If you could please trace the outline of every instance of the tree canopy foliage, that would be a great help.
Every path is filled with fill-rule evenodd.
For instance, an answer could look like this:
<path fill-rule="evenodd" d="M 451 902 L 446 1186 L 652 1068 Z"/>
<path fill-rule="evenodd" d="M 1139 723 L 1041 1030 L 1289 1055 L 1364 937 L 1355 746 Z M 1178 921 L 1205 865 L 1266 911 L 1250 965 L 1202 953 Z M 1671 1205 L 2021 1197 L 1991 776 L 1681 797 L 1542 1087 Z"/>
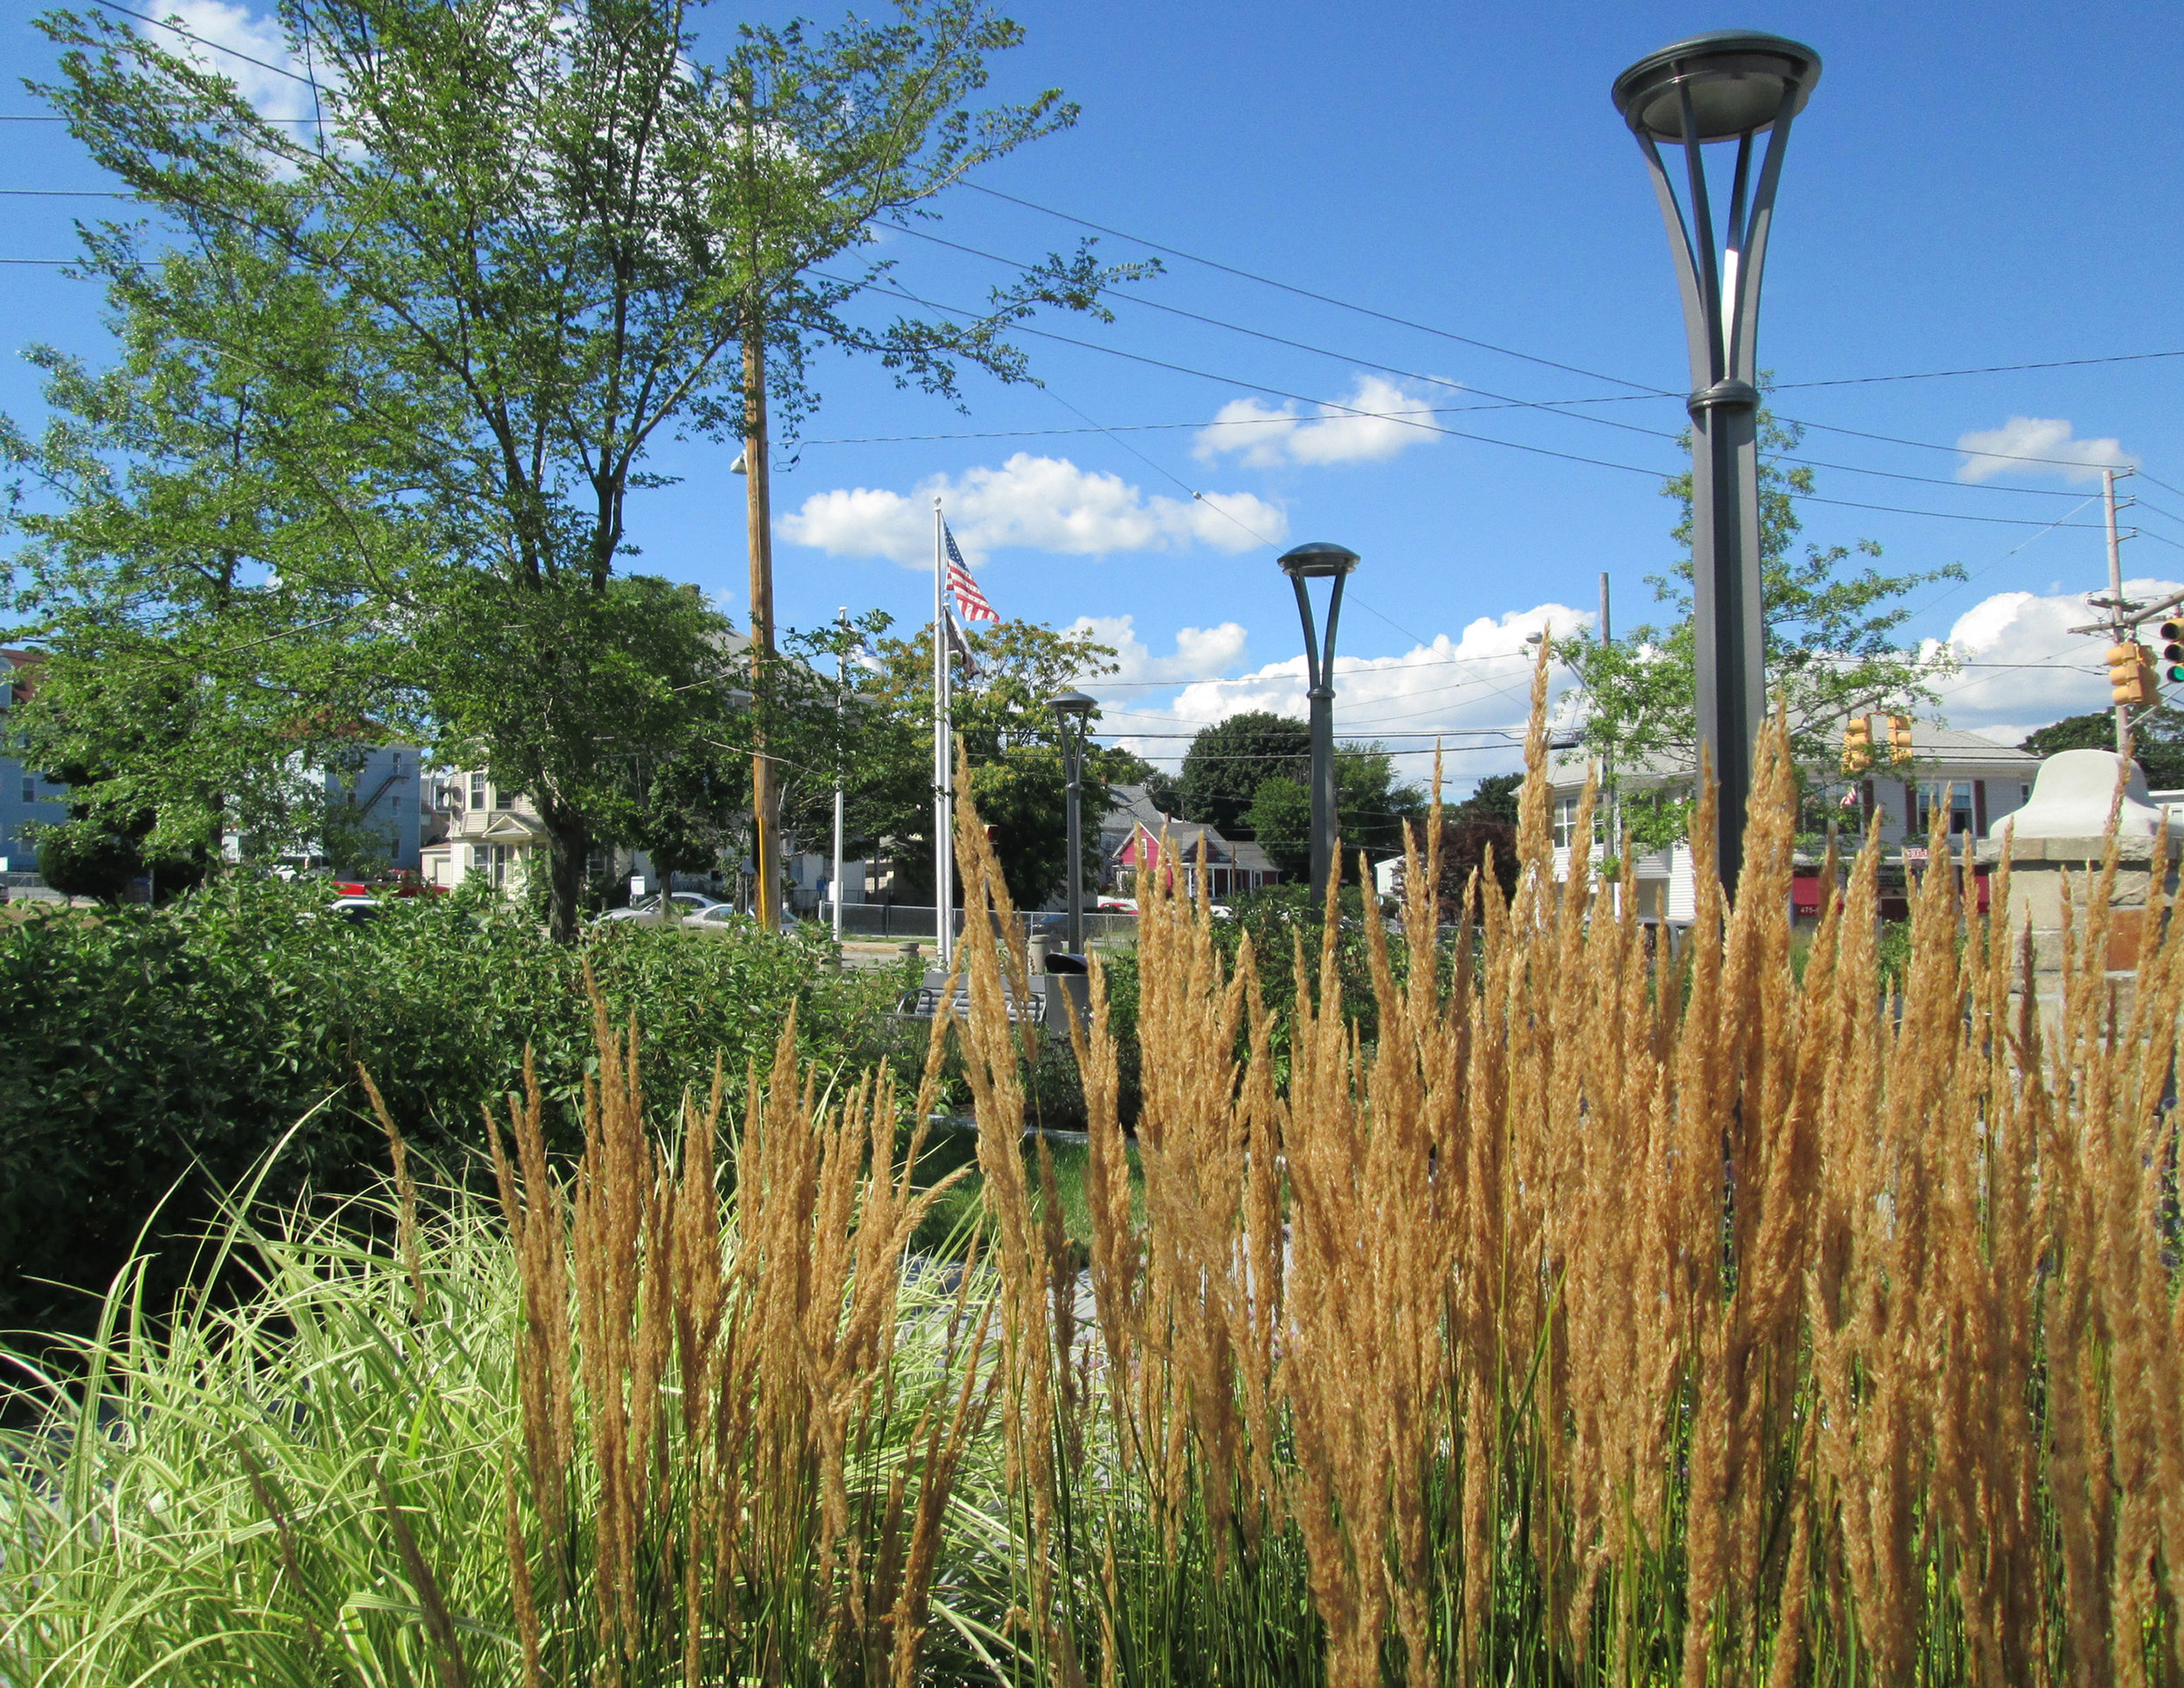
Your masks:
<path fill-rule="evenodd" d="M 73 748 L 105 773 L 80 794 L 88 809 L 155 815 L 162 839 L 202 846 L 224 823 L 257 831 L 289 821 L 298 790 L 286 771 L 324 761 L 365 720 L 530 795 L 549 836 L 551 925 L 569 936 L 588 849 L 715 774 L 715 748 L 753 724 L 736 702 L 726 619 L 687 588 L 628 572 L 630 499 L 661 481 L 649 458 L 665 434 L 740 432 L 748 422 L 747 353 L 771 351 L 764 391 L 792 420 L 811 406 L 807 356 L 822 344 L 875 356 L 901 380 L 953 398 L 960 367 L 1024 375 L 1006 328 L 1044 303 L 1092 308 L 1101 273 L 1082 248 L 997 291 L 986 315 L 940 323 L 854 314 L 885 266 L 818 274 L 971 169 L 1072 121 L 1056 93 L 978 110 L 989 59 L 1021 33 L 976 0 L 902 0 L 888 22 L 743 28 L 724 61 L 703 61 L 680 0 L 604 0 L 578 8 L 467 0 L 292 0 L 280 12 L 295 60 L 311 66 L 316 124 L 273 124 L 181 41 L 99 14 L 49 14 L 61 73 L 43 92 L 89 152 L 157 221 L 87 228 L 84 268 L 103 279 L 122 357 L 106 373 L 43 350 L 52 420 L 38 436 L 10 425 L 0 448 L 38 488 L 14 517 L 24 535 L 16 605 L 51 653 L 53 685 L 25 714 L 49 760 Z"/>
<path fill-rule="evenodd" d="M 2151 789 L 2157 790 L 2184 789 L 2184 709 L 2165 704 L 2137 720 L 2132 737 L 2134 756 Z M 2104 710 L 2065 717 L 2031 733 L 2018 746 L 2022 750 L 2043 758 L 2071 749 L 2114 750 L 2116 717 L 2111 710 Z"/>

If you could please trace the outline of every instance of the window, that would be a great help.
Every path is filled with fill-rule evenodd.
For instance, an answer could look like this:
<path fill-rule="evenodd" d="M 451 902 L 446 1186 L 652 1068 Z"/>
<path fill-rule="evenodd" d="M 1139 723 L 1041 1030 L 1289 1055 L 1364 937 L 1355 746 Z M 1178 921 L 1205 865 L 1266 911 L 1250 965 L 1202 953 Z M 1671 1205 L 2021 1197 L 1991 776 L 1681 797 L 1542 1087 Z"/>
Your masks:
<path fill-rule="evenodd" d="M 1574 795 L 1557 799 L 1553 822 L 1554 844 L 1557 848 L 1568 849 L 1572 845 L 1580 799 Z M 1596 802 L 1593 820 L 1593 842 L 1600 842 L 1603 834 L 1604 813 Z"/>
<path fill-rule="evenodd" d="M 1951 835 L 1969 834 L 1973 831 L 1973 795 L 1968 780 L 1943 784 L 1937 783 L 1923 784 L 1918 788 L 1914 827 L 1920 837 L 1925 836 L 1931 829 L 1934 808 L 1946 799 L 1948 808 L 1947 831 Z"/>
<path fill-rule="evenodd" d="M 390 799 L 392 818 L 398 823 L 402 813 L 403 798 L 397 793 Z"/>
<path fill-rule="evenodd" d="M 26 804 L 38 802 L 37 780 L 35 775 L 26 774 L 22 777 L 21 786 L 21 800 Z"/>
<path fill-rule="evenodd" d="M 473 810 L 481 810 L 489 806 L 487 778 L 484 772 L 477 771 L 469 774 L 469 807 Z"/>

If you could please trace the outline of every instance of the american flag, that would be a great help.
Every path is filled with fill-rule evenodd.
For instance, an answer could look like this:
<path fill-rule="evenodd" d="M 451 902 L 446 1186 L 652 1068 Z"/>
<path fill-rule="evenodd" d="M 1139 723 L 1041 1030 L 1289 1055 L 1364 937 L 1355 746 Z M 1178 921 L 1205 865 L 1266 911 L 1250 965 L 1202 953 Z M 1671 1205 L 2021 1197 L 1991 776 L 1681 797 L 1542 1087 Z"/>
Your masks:
<path fill-rule="evenodd" d="M 960 613 L 966 623 L 984 620 L 998 622 L 1002 619 L 985 597 L 968 570 L 951 532 L 943 522 L 947 560 L 946 588 L 954 597 Z"/>

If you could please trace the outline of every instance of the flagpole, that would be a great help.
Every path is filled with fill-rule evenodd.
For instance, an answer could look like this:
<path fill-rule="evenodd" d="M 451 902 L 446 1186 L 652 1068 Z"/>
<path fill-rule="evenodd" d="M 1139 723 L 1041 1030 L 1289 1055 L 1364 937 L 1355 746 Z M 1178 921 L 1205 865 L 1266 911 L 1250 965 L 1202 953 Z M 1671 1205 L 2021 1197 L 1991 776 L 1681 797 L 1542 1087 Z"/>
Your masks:
<path fill-rule="evenodd" d="M 847 692 L 847 643 L 838 653 L 837 744 L 835 748 L 836 778 L 833 797 L 833 858 L 831 867 L 833 938 L 838 953 L 844 936 L 841 888 L 845 834 L 845 791 L 840 740 Z M 846 605 L 839 610 L 839 620 L 842 632 L 849 631 Z"/>
<path fill-rule="evenodd" d="M 946 571 L 944 523 L 940 497 L 934 499 L 934 799 L 935 894 L 938 965 L 944 972 L 951 964 L 953 944 L 952 922 L 953 891 L 951 771 L 950 764 L 950 669 L 944 601 Z"/>

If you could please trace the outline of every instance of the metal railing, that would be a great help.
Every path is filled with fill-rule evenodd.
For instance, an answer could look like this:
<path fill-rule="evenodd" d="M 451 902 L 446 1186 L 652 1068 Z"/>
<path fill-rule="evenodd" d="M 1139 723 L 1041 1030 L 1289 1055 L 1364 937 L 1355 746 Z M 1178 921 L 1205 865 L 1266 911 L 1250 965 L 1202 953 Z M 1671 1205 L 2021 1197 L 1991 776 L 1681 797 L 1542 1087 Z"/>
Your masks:
<path fill-rule="evenodd" d="M 842 930 L 845 939 L 932 939 L 936 936 L 936 910 L 932 905 L 863 903 L 844 903 Z M 1087 944 L 1129 942 L 1136 937 L 1137 917 L 1133 914 L 1088 914 L 1083 917 Z M 1019 912 L 1017 917 L 1020 931 L 1046 934 L 1058 944 L 1066 937 L 1067 917 L 1055 911 Z M 809 917 L 824 925 L 832 923 L 832 906 L 822 903 Z M 964 930 L 963 910 L 953 910 L 955 933 Z"/>

